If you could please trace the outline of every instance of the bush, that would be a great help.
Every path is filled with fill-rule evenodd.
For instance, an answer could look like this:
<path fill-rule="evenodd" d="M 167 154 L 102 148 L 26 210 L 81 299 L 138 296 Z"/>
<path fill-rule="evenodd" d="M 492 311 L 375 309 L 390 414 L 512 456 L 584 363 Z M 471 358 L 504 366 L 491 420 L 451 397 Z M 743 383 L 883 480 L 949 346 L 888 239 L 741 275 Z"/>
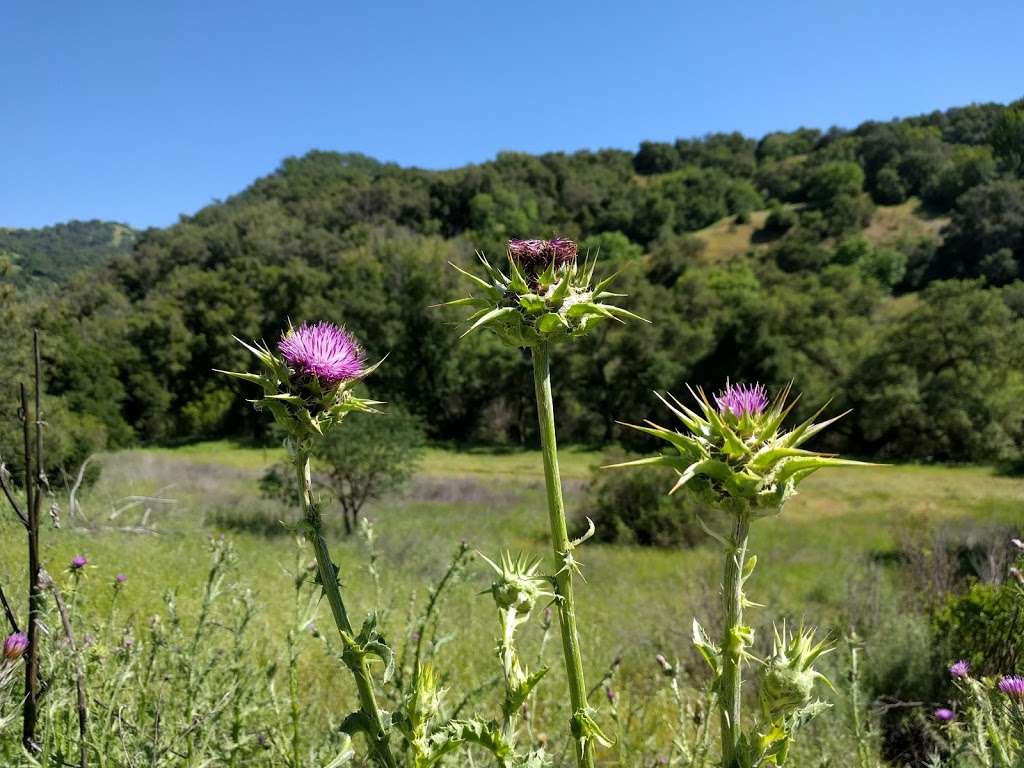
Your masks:
<path fill-rule="evenodd" d="M 1016 583 L 1001 584 L 976 583 L 966 593 L 950 597 L 944 606 L 937 611 L 933 621 L 933 633 L 936 647 L 946 651 L 946 659 L 967 659 L 976 675 L 1008 674 L 1019 668 L 1024 656 L 1024 617 L 1022 613 L 1021 592 Z"/>
<path fill-rule="evenodd" d="M 777 205 L 772 207 L 770 212 L 761 231 L 767 235 L 772 236 L 780 236 L 784 234 L 794 227 L 798 222 L 798 215 L 793 209 L 785 206 Z"/>
<path fill-rule="evenodd" d="M 643 472 L 626 469 L 612 470 L 594 469 L 587 493 L 583 513 L 594 522 L 596 529 L 595 538 L 600 541 L 662 547 L 692 547 L 706 538 L 695 519 L 695 507 L 689 497 L 683 494 L 669 496 L 668 492 L 675 481 L 675 473 L 667 469 L 656 472 L 647 467 Z M 605 462 L 621 461 L 623 457 L 617 457 L 612 461 Z"/>

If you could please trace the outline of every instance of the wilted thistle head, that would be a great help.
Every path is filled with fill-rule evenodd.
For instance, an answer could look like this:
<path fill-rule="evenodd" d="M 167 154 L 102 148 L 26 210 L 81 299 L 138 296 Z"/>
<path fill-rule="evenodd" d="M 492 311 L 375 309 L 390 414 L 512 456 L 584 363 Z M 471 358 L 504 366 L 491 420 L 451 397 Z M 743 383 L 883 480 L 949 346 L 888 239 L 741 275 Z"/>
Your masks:
<path fill-rule="evenodd" d="M 326 322 L 319 322 L 314 324 L 303 324 L 286 332 L 278 344 L 278 348 L 294 373 L 301 376 L 316 377 L 320 382 L 328 387 L 357 378 L 363 373 L 365 365 L 364 353 L 354 337 L 342 328 Z"/>
<path fill-rule="evenodd" d="M 509 344 L 518 347 L 532 347 L 542 343 L 556 342 L 583 336 L 597 321 L 609 319 L 621 322 L 627 319 L 643 320 L 637 316 L 606 301 L 623 296 L 606 290 L 614 278 L 608 278 L 591 287 L 596 260 L 587 258 L 580 264 L 577 257 L 577 243 L 565 238 L 548 239 L 515 239 L 507 241 L 508 274 L 490 264 L 485 256 L 478 254 L 486 275 L 482 278 L 452 265 L 478 288 L 480 294 L 449 302 L 442 306 L 469 306 L 477 311 L 467 319 L 469 326 L 463 336 L 479 328 L 488 328 Z"/>
<path fill-rule="evenodd" d="M 69 569 L 73 571 L 78 571 L 84 568 L 88 563 L 88 559 L 83 555 L 77 555 L 72 558 L 69 565 Z"/>
<path fill-rule="evenodd" d="M 280 338 L 277 355 L 265 342 L 250 344 L 235 338 L 259 359 L 265 370 L 261 373 L 237 372 L 221 370 L 217 371 L 262 387 L 263 397 L 250 400 L 257 410 L 267 409 L 286 430 L 293 443 L 306 449 L 309 442 L 320 438 L 350 411 L 372 411 L 377 402 L 356 397 L 351 390 L 355 384 L 374 371 L 379 363 L 366 367 L 363 349 L 353 336 L 342 328 L 325 322 L 290 327 Z"/>
<path fill-rule="evenodd" d="M 762 708 L 769 720 L 774 721 L 811 705 L 814 701 L 814 686 L 819 679 L 831 687 L 827 679 L 811 666 L 818 658 L 833 649 L 827 641 L 815 642 L 814 631 L 801 629 L 795 633 L 788 633 L 784 624 L 781 632 L 776 628 L 773 641 L 773 648 L 762 669 L 759 694 Z"/>
<path fill-rule="evenodd" d="M 970 668 L 970 664 L 965 660 L 959 660 L 951 665 L 948 669 L 950 676 L 956 679 L 964 678 L 969 674 Z"/>
<path fill-rule="evenodd" d="M 3 653 L 5 660 L 14 661 L 20 658 L 28 646 L 28 639 L 26 635 L 20 632 L 16 632 L 7 636 L 4 641 L 3 648 Z"/>
<path fill-rule="evenodd" d="M 1024 700 L 1024 677 L 1018 676 L 1003 676 L 998 683 L 998 687 L 1001 692 L 1014 699 Z"/>
<path fill-rule="evenodd" d="M 953 710 L 946 708 L 936 708 L 933 713 L 934 718 L 941 723 L 948 723 L 955 719 L 956 716 Z"/>
<path fill-rule="evenodd" d="M 664 465 L 674 468 L 679 476 L 670 493 L 685 487 L 711 506 L 736 513 L 750 513 L 757 516 L 777 513 L 796 492 L 797 484 L 821 468 L 840 466 L 862 466 L 866 464 L 808 450 L 800 446 L 846 414 L 815 423 L 822 410 L 793 429 L 783 429 L 783 423 L 799 398 L 788 402 L 789 386 L 770 402 L 766 389 L 760 384 L 744 385 L 727 384 L 725 390 L 716 395 L 714 405 L 702 390 L 691 391 L 697 406 L 695 411 L 669 394 L 669 399 L 657 395 L 683 425 L 684 430 L 670 429 L 645 419 L 646 425 L 625 425 L 665 441 L 669 447 L 660 455 L 610 466 Z"/>

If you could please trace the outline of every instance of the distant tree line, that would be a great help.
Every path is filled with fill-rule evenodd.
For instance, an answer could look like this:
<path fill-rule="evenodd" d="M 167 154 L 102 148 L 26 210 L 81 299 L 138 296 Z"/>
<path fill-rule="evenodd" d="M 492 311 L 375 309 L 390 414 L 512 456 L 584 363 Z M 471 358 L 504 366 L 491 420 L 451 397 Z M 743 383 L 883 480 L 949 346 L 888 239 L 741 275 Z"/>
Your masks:
<path fill-rule="evenodd" d="M 477 248 L 500 258 L 506 237 L 566 235 L 599 255 L 599 271 L 618 272 L 625 306 L 653 321 L 650 326 L 608 324 L 572 350 L 554 372 L 565 439 L 594 444 L 631 440 L 615 421 L 658 410 L 650 390 L 682 390 L 684 381 L 715 388 L 729 376 L 780 386 L 792 379 L 804 393 L 803 413 L 834 397 L 835 407 L 855 409 L 830 438 L 846 453 L 941 461 L 1002 461 L 1021 456 L 1024 437 L 1024 105 L 978 105 L 847 130 L 800 130 L 751 139 L 735 133 L 667 143 L 643 142 L 636 153 L 612 150 L 541 154 L 502 153 L 492 162 L 441 172 L 403 168 L 356 155 L 317 151 L 289 160 L 241 193 L 166 228 L 140 232 L 131 250 L 50 291 L 17 291 L 2 304 L 0 392 L 11 393 L 33 324 L 44 331 L 51 413 L 67 423 L 70 457 L 95 447 L 232 435 L 266 439 L 264 420 L 255 418 L 236 385 L 210 371 L 249 363 L 231 335 L 274 340 L 286 318 L 342 321 L 364 341 L 371 357 L 391 356 L 369 383 L 376 397 L 400 404 L 420 419 L 434 441 L 532 444 L 535 426 L 524 360 L 484 334 L 457 345 L 453 317 L 430 306 L 461 294 L 448 261 L 466 265 Z M 748 252 L 719 259 L 694 232 L 726 218 L 743 225 L 762 212 Z M 880 207 L 907 203 L 907 217 L 944 223 L 936 235 L 914 230 L 883 243 L 871 229 Z M 0 453 L 9 464 L 14 400 L 0 398 Z"/>

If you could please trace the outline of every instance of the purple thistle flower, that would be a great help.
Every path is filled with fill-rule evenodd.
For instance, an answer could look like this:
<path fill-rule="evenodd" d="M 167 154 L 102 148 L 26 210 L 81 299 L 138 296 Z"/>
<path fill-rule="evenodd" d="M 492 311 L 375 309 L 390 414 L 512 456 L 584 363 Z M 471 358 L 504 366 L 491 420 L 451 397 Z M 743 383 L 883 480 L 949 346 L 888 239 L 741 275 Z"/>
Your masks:
<path fill-rule="evenodd" d="M 1004 676 L 998 683 L 999 690 L 1008 696 L 1019 699 L 1024 699 L 1024 677 L 1018 676 Z"/>
<path fill-rule="evenodd" d="M 767 407 L 769 403 L 767 392 L 764 386 L 759 384 L 748 385 L 738 384 L 731 384 L 727 383 L 726 389 L 714 397 L 720 413 L 729 412 L 737 418 L 760 415 Z"/>
<path fill-rule="evenodd" d="M 953 710 L 946 708 L 939 708 L 933 711 L 934 718 L 941 723 L 948 723 L 955 719 L 956 716 Z"/>
<path fill-rule="evenodd" d="M 364 353 L 355 338 L 342 328 L 327 322 L 305 324 L 284 334 L 278 346 L 281 353 L 292 368 L 302 375 L 313 376 L 330 386 L 356 378 L 364 372 Z"/>
<path fill-rule="evenodd" d="M 951 677 L 958 679 L 966 677 L 970 670 L 970 664 L 965 660 L 959 660 L 950 666 L 948 670 Z"/>
<path fill-rule="evenodd" d="M 553 261 L 556 267 L 563 266 L 576 258 L 578 250 L 575 242 L 565 238 L 554 238 L 550 240 L 534 239 L 511 239 L 506 242 L 510 258 L 522 267 L 530 271 L 537 271 L 542 270 Z"/>
<path fill-rule="evenodd" d="M 73 571 L 78 571 L 85 567 L 88 563 L 88 559 L 83 555 L 77 555 L 70 561 L 70 569 Z"/>
<path fill-rule="evenodd" d="M 16 632 L 6 637 L 3 644 L 3 654 L 6 659 L 12 661 L 16 660 L 21 657 L 28 646 L 28 639 L 26 635 L 20 632 Z"/>
<path fill-rule="evenodd" d="M 115 584 L 120 585 L 124 584 L 127 580 L 127 575 L 120 573 L 115 576 Z"/>

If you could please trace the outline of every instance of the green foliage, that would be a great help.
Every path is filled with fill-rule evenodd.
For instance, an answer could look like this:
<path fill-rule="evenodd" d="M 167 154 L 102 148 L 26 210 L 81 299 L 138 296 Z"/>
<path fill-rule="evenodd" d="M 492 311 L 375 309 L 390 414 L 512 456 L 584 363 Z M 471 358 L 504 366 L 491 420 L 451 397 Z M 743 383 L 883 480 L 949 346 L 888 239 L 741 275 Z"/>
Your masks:
<path fill-rule="evenodd" d="M 0 271 L 0 282 L 11 280 L 16 286 L 42 285 L 65 282 L 78 271 L 108 262 L 117 256 L 130 253 L 139 234 L 124 224 L 93 220 L 85 222 L 74 220 L 68 222 L 38 229 L 0 228 L 0 255 L 12 263 L 13 269 L 6 276 Z"/>
<path fill-rule="evenodd" d="M 415 473 L 422 458 L 424 437 L 421 421 L 396 407 L 390 407 L 381 413 L 364 416 L 357 414 L 342 421 L 313 447 L 313 483 L 340 506 L 346 534 L 356 531 L 360 515 L 366 504 L 401 489 Z M 267 470 L 259 483 L 263 494 L 294 506 L 298 504 L 298 490 L 293 468 L 287 464 L 276 464 Z"/>
<path fill-rule="evenodd" d="M 969 661 L 973 673 L 978 676 L 995 676 L 1017 671 L 1024 658 L 1024 617 L 1021 613 L 1021 587 L 1011 578 L 1006 583 L 996 584 L 979 582 L 971 586 L 965 593 L 951 595 L 933 617 L 933 634 L 936 646 L 949 660 L 963 659 Z"/>
<path fill-rule="evenodd" d="M 693 547 L 706 538 L 695 519 L 695 508 L 685 499 L 672 499 L 664 490 L 672 485 L 672 471 L 666 470 L 638 473 L 621 473 L 595 469 L 592 473 L 581 515 L 591 518 L 596 527 L 595 539 L 602 541 L 660 547 Z"/>
<path fill-rule="evenodd" d="M 1018 173 L 1024 168 L 1024 105 L 1005 110 L 992 129 L 991 140 L 994 152 L 1011 172 Z"/>

